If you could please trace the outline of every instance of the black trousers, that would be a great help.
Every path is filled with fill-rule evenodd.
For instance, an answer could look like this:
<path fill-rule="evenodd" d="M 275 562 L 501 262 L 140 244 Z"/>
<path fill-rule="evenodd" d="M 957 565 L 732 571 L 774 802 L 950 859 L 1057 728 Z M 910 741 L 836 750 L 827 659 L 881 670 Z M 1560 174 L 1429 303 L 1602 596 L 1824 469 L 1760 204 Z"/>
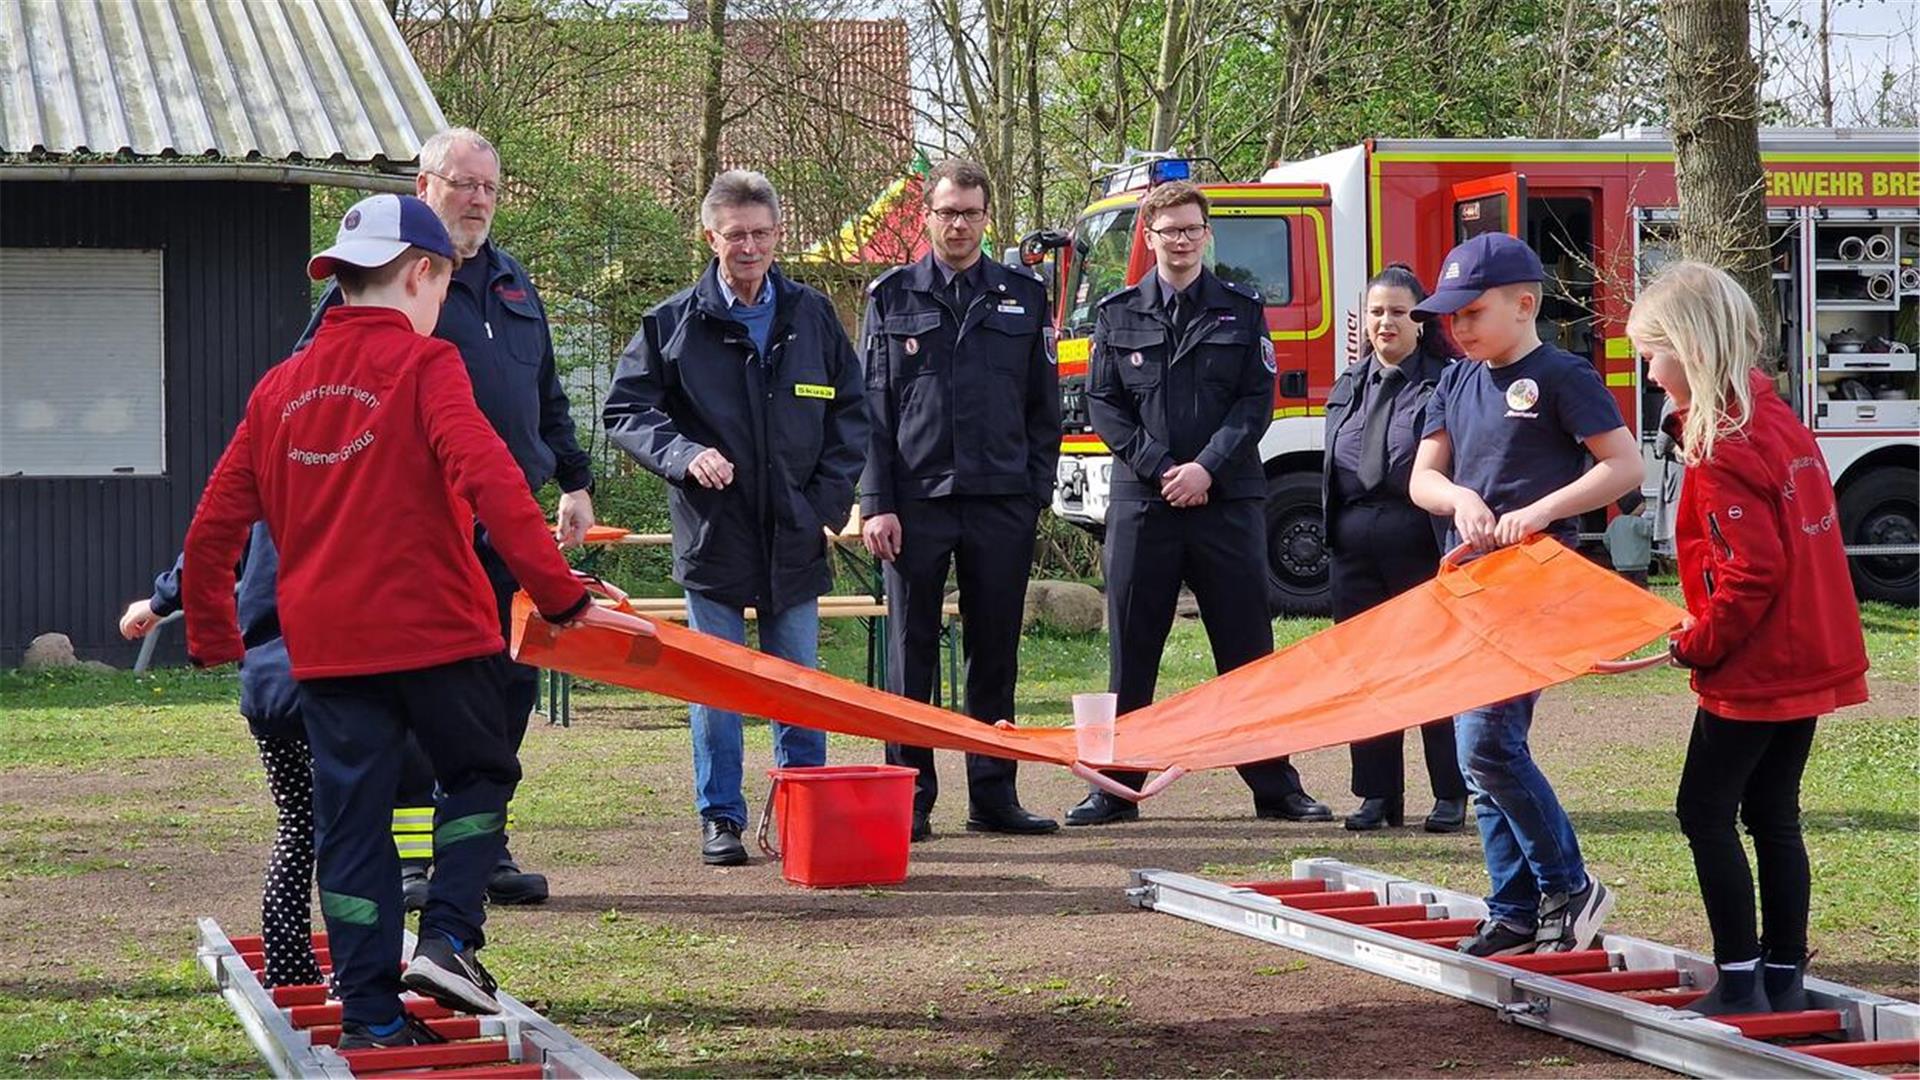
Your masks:
<path fill-rule="evenodd" d="M 896 510 L 903 531 L 900 555 L 884 568 L 888 610 L 888 690 L 917 701 L 930 702 L 939 675 L 942 608 L 950 564 L 956 571 L 960 593 L 966 712 L 984 723 L 1013 719 L 1021 626 L 1039 509 L 1025 496 L 950 496 L 901 502 Z M 1017 805 L 1015 761 L 984 755 L 966 755 L 970 807 L 988 810 Z M 886 749 L 887 763 L 916 768 L 915 813 L 930 813 L 939 791 L 932 749 L 889 743 Z"/>
<path fill-rule="evenodd" d="M 1330 588 L 1334 621 L 1343 622 L 1433 578 L 1440 556 L 1429 515 L 1399 498 L 1342 504 L 1330 521 L 1333 549 L 1330 571 Z M 1404 797 L 1403 731 L 1351 743 L 1351 789 L 1357 797 L 1398 799 Z M 1466 799 L 1467 791 L 1457 758 L 1451 717 L 1425 723 L 1420 729 L 1430 786 L 1435 799 Z"/>
<path fill-rule="evenodd" d="M 1690 845 L 1713 939 L 1715 963 L 1738 963 L 1763 955 L 1769 963 L 1798 963 L 1806 954 L 1811 885 L 1809 865 L 1800 824 L 1799 790 L 1815 732 L 1816 718 L 1777 722 L 1729 720 L 1698 709 L 1679 785 L 1675 811 Z M 1736 815 L 1754 840 L 1764 934 L 1757 933 L 1753 878 L 1736 829 Z"/>
<path fill-rule="evenodd" d="M 1218 672 L 1222 674 L 1273 652 L 1272 626 L 1264 586 L 1266 550 L 1264 510 L 1259 500 L 1233 500 L 1180 510 L 1157 500 L 1112 502 L 1108 511 L 1104 552 L 1110 644 L 1110 691 L 1115 693 L 1120 715 L 1152 703 L 1165 644 L 1175 617 L 1180 588 L 1184 582 L 1195 594 Z M 1254 795 L 1256 811 L 1277 807 L 1286 795 L 1302 790 L 1299 775 L 1285 756 L 1237 768 Z M 1110 776 L 1138 790 L 1144 783 L 1145 772 L 1113 770 Z"/>
<path fill-rule="evenodd" d="M 503 658 L 501 680 L 508 736 L 513 753 L 517 756 L 525 737 L 533 708 L 538 698 L 538 669 Z M 429 808 L 434 805 L 435 777 L 430 760 L 410 735 L 404 751 L 394 809 Z M 477 529 L 475 549 L 494 591 L 504 645 L 511 637 L 511 604 L 518 585 L 504 561 L 487 541 L 483 529 Z"/>
<path fill-rule="evenodd" d="M 377 1025 L 398 1016 L 403 919 L 399 859 L 389 831 L 403 745 L 409 731 L 429 755 L 442 793 L 435 811 L 435 870 L 419 929 L 423 935 L 437 930 L 476 947 L 484 944 L 486 882 L 504 853 L 504 815 L 521 773 L 508 741 L 501 707 L 505 657 L 497 654 L 428 668 L 375 675 L 306 680 L 301 683 L 302 708 L 312 755 L 316 872 L 333 960 L 335 988 L 346 1020 Z"/>

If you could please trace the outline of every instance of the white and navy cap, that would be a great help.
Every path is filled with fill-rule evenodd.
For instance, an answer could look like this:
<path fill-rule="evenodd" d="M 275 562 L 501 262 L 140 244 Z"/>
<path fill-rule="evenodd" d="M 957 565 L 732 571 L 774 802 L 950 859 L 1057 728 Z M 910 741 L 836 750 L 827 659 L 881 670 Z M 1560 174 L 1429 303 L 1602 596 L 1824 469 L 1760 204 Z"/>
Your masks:
<path fill-rule="evenodd" d="M 319 280 L 332 276 L 338 263 L 365 268 L 385 266 L 412 245 L 452 260 L 455 256 L 453 243 L 443 223 L 425 202 L 411 195 L 379 194 L 360 201 L 343 215 L 334 245 L 311 257 L 307 268 L 310 279 Z"/>

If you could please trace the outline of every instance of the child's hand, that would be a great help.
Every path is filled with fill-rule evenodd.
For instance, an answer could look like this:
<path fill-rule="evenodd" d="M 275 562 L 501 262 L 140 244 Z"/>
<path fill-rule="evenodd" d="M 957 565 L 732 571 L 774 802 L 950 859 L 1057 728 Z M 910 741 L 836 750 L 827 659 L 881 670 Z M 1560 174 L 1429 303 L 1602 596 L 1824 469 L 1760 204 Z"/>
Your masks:
<path fill-rule="evenodd" d="M 129 605 L 119 622 L 119 630 L 126 640 L 137 640 L 145 637 L 161 621 L 153 611 L 150 600 L 144 598 Z"/>
<path fill-rule="evenodd" d="M 1455 500 L 1454 526 L 1462 541 L 1469 544 L 1479 551 L 1488 551 L 1498 546 L 1495 538 L 1496 518 L 1480 497 L 1468 489 L 1456 487 Z"/>
<path fill-rule="evenodd" d="M 634 615 L 602 607 L 597 604 L 590 604 L 572 621 L 566 624 L 568 628 L 593 627 L 653 635 L 651 623 Z"/>
<path fill-rule="evenodd" d="M 1495 528 L 1495 538 L 1500 547 L 1516 544 L 1545 529 L 1551 522 L 1545 511 L 1541 510 L 1537 503 L 1508 513 L 1500 517 Z"/>

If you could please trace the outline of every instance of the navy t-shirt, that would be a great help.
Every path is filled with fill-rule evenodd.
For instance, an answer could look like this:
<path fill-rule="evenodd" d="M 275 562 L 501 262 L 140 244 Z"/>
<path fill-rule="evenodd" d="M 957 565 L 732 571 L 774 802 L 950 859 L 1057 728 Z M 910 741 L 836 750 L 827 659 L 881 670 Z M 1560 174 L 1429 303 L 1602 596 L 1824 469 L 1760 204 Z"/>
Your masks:
<path fill-rule="evenodd" d="M 1479 495 L 1496 517 L 1530 504 L 1577 479 L 1587 467 L 1586 440 L 1625 425 L 1618 406 L 1590 362 L 1545 343 L 1516 362 L 1497 368 L 1476 359 L 1452 364 L 1444 371 L 1428 404 L 1423 437 L 1445 430 L 1451 439 L 1451 480 Z M 1578 518 L 1555 521 L 1547 531 L 1570 545 L 1577 540 Z M 1448 545 L 1459 542 L 1450 529 Z"/>

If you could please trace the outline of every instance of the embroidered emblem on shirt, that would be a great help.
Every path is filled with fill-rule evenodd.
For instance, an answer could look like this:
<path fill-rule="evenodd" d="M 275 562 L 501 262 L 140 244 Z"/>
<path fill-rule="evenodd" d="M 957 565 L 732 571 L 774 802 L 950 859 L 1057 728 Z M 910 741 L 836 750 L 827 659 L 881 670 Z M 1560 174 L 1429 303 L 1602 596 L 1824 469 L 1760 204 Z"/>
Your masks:
<path fill-rule="evenodd" d="M 836 391 L 832 386 L 816 384 L 795 384 L 793 393 L 798 397 L 831 400 L 835 399 Z"/>
<path fill-rule="evenodd" d="M 1505 398 L 1510 410 L 1526 415 L 1537 403 L 1540 395 L 1538 384 L 1531 378 L 1523 378 L 1516 381 L 1506 389 Z"/>

